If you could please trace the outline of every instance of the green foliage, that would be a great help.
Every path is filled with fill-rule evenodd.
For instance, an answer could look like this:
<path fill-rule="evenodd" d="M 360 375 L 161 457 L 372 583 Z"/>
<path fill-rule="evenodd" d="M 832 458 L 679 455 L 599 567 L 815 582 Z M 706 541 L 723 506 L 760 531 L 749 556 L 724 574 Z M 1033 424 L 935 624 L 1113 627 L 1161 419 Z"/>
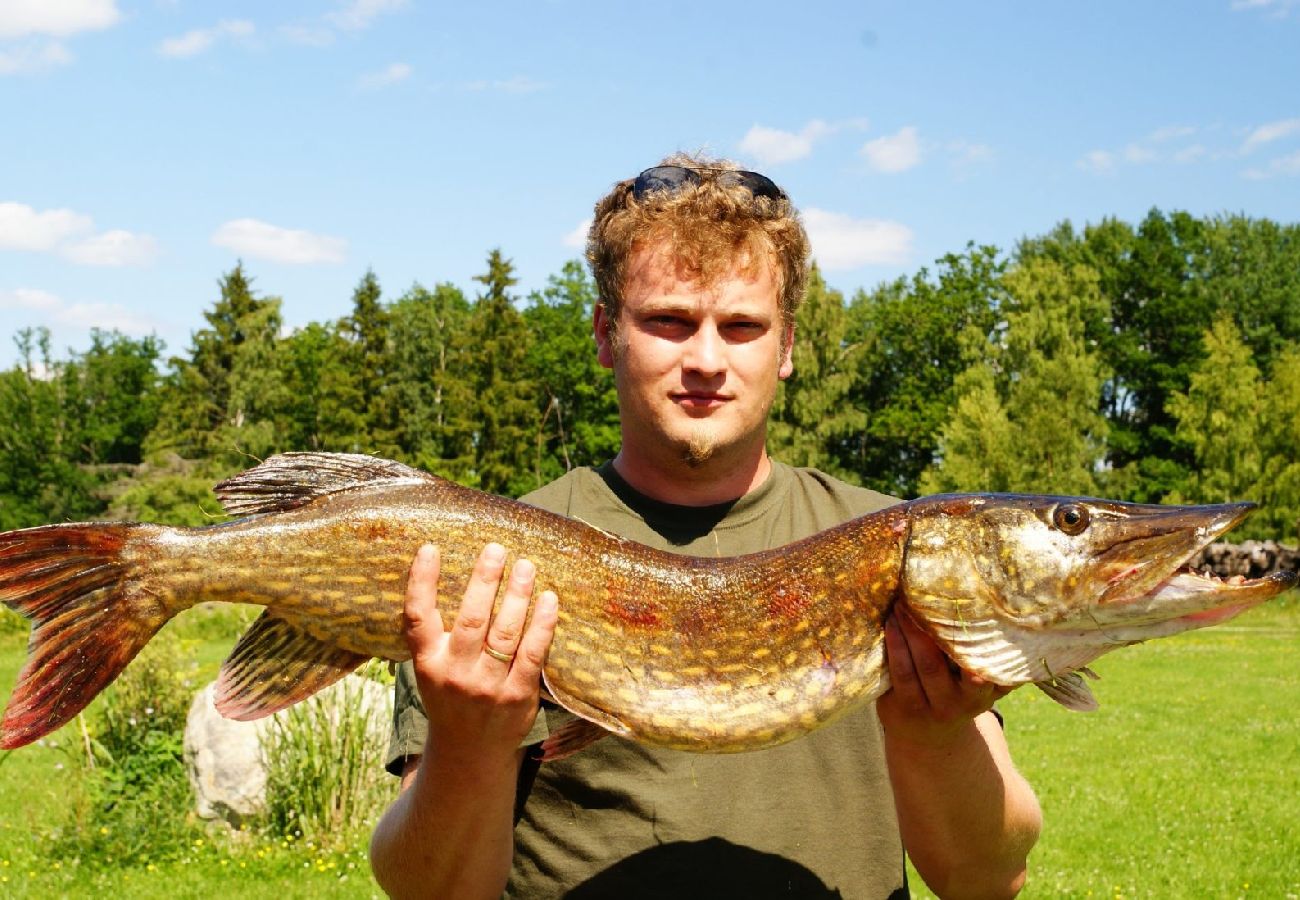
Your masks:
<path fill-rule="evenodd" d="M 87 796 L 63 838 L 63 853 L 82 855 L 120 866 L 177 856 L 200 829 L 191 812 L 192 800 L 183 759 L 183 735 L 186 717 L 197 686 L 193 650 L 166 629 L 154 639 L 105 692 L 84 732 Z"/>
<path fill-rule="evenodd" d="M 569 260 L 559 276 L 552 276 L 544 290 L 531 295 L 523 315 L 531 337 L 527 354 L 528 379 L 536 386 L 541 409 L 530 488 L 549 482 L 574 466 L 597 465 L 616 455 L 620 443 L 617 399 L 611 374 L 600 366 L 596 357 L 591 322 L 598 294 L 582 263 Z"/>
<path fill-rule="evenodd" d="M 935 280 L 924 269 L 910 280 L 900 279 L 868 294 L 860 291 L 852 300 L 848 342 L 863 345 L 856 377 L 849 395 L 852 406 L 867 416 L 864 430 L 841 449 L 840 467 L 858 473 L 865 485 L 900 496 L 915 496 L 921 474 L 933 461 L 941 431 L 955 400 L 954 381 L 969 364 L 962 351 L 962 335 L 968 332 L 982 338 L 994 328 L 998 279 L 1005 265 L 994 248 L 969 246 L 964 254 L 944 256 Z"/>
<path fill-rule="evenodd" d="M 1204 336 L 1205 357 L 1190 373 L 1187 393 L 1174 392 L 1169 398 L 1169 412 L 1175 419 L 1177 437 L 1192 448 L 1197 469 L 1188 484 L 1187 499 L 1197 502 L 1225 502 L 1240 499 L 1254 486 L 1261 473 L 1262 459 L 1259 437 L 1261 408 L 1260 373 L 1230 316 L 1221 314 Z"/>
<path fill-rule="evenodd" d="M 959 487 L 1094 492 L 1145 502 L 1238 495 L 1266 504 L 1246 533 L 1292 535 L 1300 512 L 1300 474 L 1294 430 L 1300 339 L 1300 226 L 1236 216 L 1201 218 L 1153 210 L 1137 225 L 1110 219 L 1077 231 L 1067 222 L 1021 243 L 1010 257 L 973 244 L 912 276 L 854 294 L 849 304 L 814 271 L 798 317 L 793 376 L 781 386 L 769 423 L 772 454 L 895 494 Z M 0 530 L 55 521 L 113 517 L 202 525 L 220 517 L 210 485 L 278 451 L 309 450 L 375 453 L 493 492 L 517 496 L 578 465 L 596 464 L 616 454 L 621 436 L 612 379 L 596 360 L 589 326 L 597 292 L 581 264 L 572 260 L 519 310 L 512 263 L 494 249 L 472 303 L 453 285 L 419 286 L 388 302 L 371 270 L 355 284 L 350 314 L 338 322 L 312 322 L 285 335 L 278 298 L 258 295 L 242 263 L 220 277 L 218 295 L 187 350 L 159 369 L 160 342 L 95 331 L 87 352 L 58 358 L 39 329 L 19 332 L 20 363 L 0 376 Z M 1200 335 L 1222 316 L 1229 317 L 1242 346 L 1231 365 L 1209 361 Z M 1254 367 L 1256 378 L 1225 389 L 1230 373 Z"/>
<path fill-rule="evenodd" d="M 276 415 L 288 402 L 288 390 L 279 362 L 280 300 L 256 296 L 241 264 L 219 280 L 220 298 L 204 316 L 209 325 L 194 334 L 189 358 L 171 358 L 172 371 L 164 386 L 158 427 L 150 434 L 147 451 L 171 450 L 187 458 L 212 457 L 237 465 L 246 454 L 262 458 L 285 446 L 284 428 L 277 427 Z"/>
<path fill-rule="evenodd" d="M 156 374 L 153 367 L 162 346 L 152 337 L 137 341 L 113 332 L 93 331 L 91 350 L 60 361 L 52 356 L 48 331 L 25 329 L 15 337 L 22 361 L 0 377 L 0 463 L 0 530 L 34 525 L 53 520 L 96 518 L 104 509 L 98 488 L 122 466 L 139 460 L 143 438 L 156 418 Z"/>
<path fill-rule="evenodd" d="M 185 460 L 173 453 L 164 452 L 156 454 L 110 485 L 105 492 L 110 499 L 106 517 L 113 520 L 154 522 L 161 524 L 197 527 L 223 521 L 225 517 L 212 488 L 215 483 L 237 471 L 238 467 L 224 466 L 218 461 L 197 461 Z"/>
<path fill-rule="evenodd" d="M 1087 323 L 1105 317 L 1105 300 L 1099 293 L 1096 273 L 1082 264 L 1067 266 L 1049 259 L 1037 259 L 1015 266 L 1002 275 L 1000 306 L 1005 322 L 982 347 L 970 341 L 967 352 L 981 355 L 957 380 L 959 399 L 951 421 L 943 430 L 941 461 L 923 475 L 920 488 L 926 492 L 962 490 L 1044 492 L 1091 495 L 1098 493 L 1097 473 L 1104 452 L 1107 423 L 1098 409 L 1104 376 L 1099 355 L 1087 342 Z"/>
<path fill-rule="evenodd" d="M 465 337 L 471 307 L 461 292 L 450 284 L 439 284 L 431 291 L 417 285 L 396 301 L 389 311 L 392 355 L 387 397 L 390 401 L 380 430 L 391 436 L 393 454 L 423 469 L 461 481 L 470 481 L 474 448 L 474 393 L 465 376 L 464 354 L 469 350 Z"/>
<path fill-rule="evenodd" d="M 540 430 L 536 386 L 528 381 L 527 358 L 530 334 L 508 291 L 516 283 L 511 262 L 496 248 L 489 253 L 487 272 L 474 278 L 486 287 L 475 302 L 468 325 L 469 345 L 474 351 L 462 357 L 466 362 L 477 415 L 477 429 L 474 436 L 474 485 L 487 492 L 517 496 L 537 486 L 530 472 L 530 448 Z"/>
<path fill-rule="evenodd" d="M 867 414 L 853 405 L 849 398 L 864 345 L 848 341 L 849 319 L 841 292 L 828 288 L 815 264 L 811 270 L 806 296 L 797 313 L 793 350 L 794 373 L 782 384 L 773 407 L 769 430 L 769 448 L 776 457 L 791 465 L 816 467 L 856 482 L 858 474 L 842 467 L 838 451 L 862 432 L 867 423 Z"/>
<path fill-rule="evenodd" d="M 267 772 L 265 826 L 273 838 L 290 837 L 312 840 L 318 845 L 338 849 L 354 843 L 359 833 L 369 833 L 382 810 L 393 797 L 395 785 L 382 766 L 388 722 L 385 717 L 375 714 L 364 702 L 358 679 L 345 680 L 329 697 L 315 696 L 277 715 L 262 742 Z"/>

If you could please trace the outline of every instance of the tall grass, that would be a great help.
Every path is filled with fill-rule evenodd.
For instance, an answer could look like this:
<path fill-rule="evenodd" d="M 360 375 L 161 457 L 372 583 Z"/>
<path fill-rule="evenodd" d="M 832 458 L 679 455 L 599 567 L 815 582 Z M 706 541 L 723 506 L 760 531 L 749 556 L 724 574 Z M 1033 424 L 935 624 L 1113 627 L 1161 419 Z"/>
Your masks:
<path fill-rule="evenodd" d="M 168 630 L 158 635 L 105 692 L 91 714 L 80 716 L 71 743 L 80 751 L 72 755 L 83 767 L 84 792 L 74 806 L 69 826 L 54 835 L 51 851 L 55 856 L 99 861 L 107 865 L 149 862 L 172 857 L 198 830 L 183 760 L 182 736 L 191 700 L 197 687 L 197 667 L 192 663 L 193 647 Z"/>
<path fill-rule="evenodd" d="M 327 695 L 318 695 L 287 710 L 275 719 L 262 741 L 267 771 L 267 803 L 265 823 L 272 835 L 312 840 L 320 846 L 338 848 L 355 841 L 359 832 L 369 832 L 381 811 L 393 797 L 395 785 L 383 769 L 388 717 L 364 702 L 362 680 L 349 678 Z"/>

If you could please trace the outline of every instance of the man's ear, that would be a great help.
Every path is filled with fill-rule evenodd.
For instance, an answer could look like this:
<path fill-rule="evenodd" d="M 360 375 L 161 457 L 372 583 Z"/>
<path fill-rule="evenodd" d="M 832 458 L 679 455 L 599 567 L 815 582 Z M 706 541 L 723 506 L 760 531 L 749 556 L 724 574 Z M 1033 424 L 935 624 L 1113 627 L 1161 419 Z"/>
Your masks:
<path fill-rule="evenodd" d="M 795 336 L 795 327 L 792 325 L 785 331 L 783 343 L 784 349 L 781 355 L 780 366 L 778 372 L 779 378 L 783 380 L 788 378 L 792 374 L 794 369 L 793 362 L 793 348 Z"/>
<path fill-rule="evenodd" d="M 613 368 L 614 359 L 612 343 L 614 339 L 613 332 L 613 322 L 608 316 L 604 302 L 597 302 L 594 307 L 593 314 L 593 332 L 597 347 L 597 358 L 600 365 L 608 370 Z"/>

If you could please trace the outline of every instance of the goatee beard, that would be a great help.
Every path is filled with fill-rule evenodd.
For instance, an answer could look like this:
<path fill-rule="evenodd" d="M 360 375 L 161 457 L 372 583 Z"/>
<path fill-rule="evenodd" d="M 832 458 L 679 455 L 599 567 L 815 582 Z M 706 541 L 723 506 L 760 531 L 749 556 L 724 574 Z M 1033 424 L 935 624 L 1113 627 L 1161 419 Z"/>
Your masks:
<path fill-rule="evenodd" d="M 709 461 L 713 457 L 716 447 L 716 443 L 712 434 L 706 428 L 692 432 L 683 450 L 683 459 L 690 468 L 699 468 Z"/>

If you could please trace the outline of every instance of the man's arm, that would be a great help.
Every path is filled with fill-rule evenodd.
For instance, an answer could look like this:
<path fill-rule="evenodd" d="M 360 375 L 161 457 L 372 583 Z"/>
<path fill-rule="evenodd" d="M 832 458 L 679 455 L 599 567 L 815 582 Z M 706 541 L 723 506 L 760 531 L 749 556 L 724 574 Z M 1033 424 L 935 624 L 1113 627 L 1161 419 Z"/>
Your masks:
<path fill-rule="evenodd" d="M 386 811 L 372 836 L 370 858 L 376 880 L 391 897 L 498 897 L 507 881 L 513 852 L 513 814 L 516 780 L 522 757 L 521 745 L 538 710 L 540 672 L 556 625 L 556 597 L 551 591 L 541 594 L 526 634 L 523 630 L 534 581 L 534 569 L 528 561 L 516 562 L 495 619 L 491 610 L 503 573 L 505 551 L 498 545 L 489 545 L 478 558 L 454 626 L 446 631 L 437 607 L 438 556 L 431 546 L 422 547 L 411 568 L 404 611 L 406 635 L 419 689 L 429 720 L 429 739 L 421 757 L 407 761 L 399 797 Z M 487 647 L 514 660 L 505 662 L 486 652 Z"/>
<path fill-rule="evenodd" d="M 885 749 L 904 845 L 918 872 L 935 893 L 944 898 L 1013 897 L 1025 883 L 1027 857 L 1041 830 L 1041 812 L 1031 787 L 1015 769 L 1000 725 L 989 709 L 1008 690 L 951 667 L 950 661 L 933 640 L 903 612 L 886 623 L 886 646 L 892 687 L 876 704 L 885 734 Z"/>

